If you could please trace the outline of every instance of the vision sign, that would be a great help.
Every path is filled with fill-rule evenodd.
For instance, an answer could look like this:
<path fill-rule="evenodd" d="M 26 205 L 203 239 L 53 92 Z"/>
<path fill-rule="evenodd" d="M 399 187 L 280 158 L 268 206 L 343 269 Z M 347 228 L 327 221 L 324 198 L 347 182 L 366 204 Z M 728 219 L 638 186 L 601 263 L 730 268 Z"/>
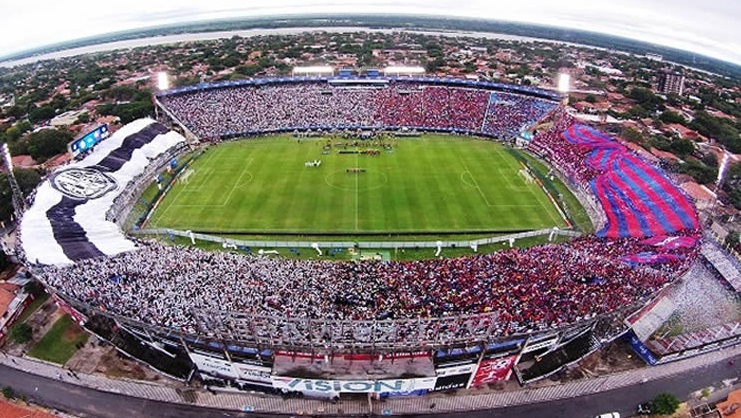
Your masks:
<path fill-rule="evenodd" d="M 300 392 L 304 391 L 321 392 L 354 393 L 410 392 L 423 389 L 434 389 L 436 380 L 436 377 L 412 379 L 366 380 L 322 380 L 295 378 L 290 377 L 272 376 L 273 387 L 277 389 L 282 389 Z"/>

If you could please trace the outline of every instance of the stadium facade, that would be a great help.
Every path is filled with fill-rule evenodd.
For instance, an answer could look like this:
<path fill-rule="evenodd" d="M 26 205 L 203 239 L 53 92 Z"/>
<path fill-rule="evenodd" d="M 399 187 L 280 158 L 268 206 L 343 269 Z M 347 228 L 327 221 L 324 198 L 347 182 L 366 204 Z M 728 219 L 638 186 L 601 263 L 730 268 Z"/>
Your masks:
<path fill-rule="evenodd" d="M 560 94 L 534 88 L 496 83 L 432 77 L 350 77 L 259 79 L 194 86 L 160 93 L 155 99 L 162 124 L 147 119 L 127 125 L 72 166 L 61 169 L 39 188 L 33 207 L 25 215 L 22 226 L 23 249 L 31 270 L 40 272 L 48 264 L 71 264 L 133 250 L 136 242 L 119 228 L 144 189 L 171 159 L 192 150 L 198 143 L 280 132 L 320 135 L 329 131 L 362 132 L 387 131 L 401 135 L 418 130 L 474 135 L 514 143 L 517 138 L 528 138 L 523 144 L 547 163 L 593 208 L 593 218 L 602 239 L 633 243 L 652 236 L 692 237 L 699 229 L 695 212 L 660 171 L 637 159 L 607 137 L 570 119 L 559 105 Z M 511 333 L 497 332 L 501 312 L 485 312 L 437 318 L 365 320 L 334 320 L 193 309 L 187 313 L 197 327 L 181 328 L 136 320 L 117 311 L 116 306 L 97 306 L 63 285 L 46 284 L 59 305 L 87 329 L 129 355 L 174 378 L 188 380 L 196 373 L 209 384 L 270 391 L 321 392 L 332 394 L 351 393 L 416 394 L 484 385 L 515 377 L 523 384 L 547 377 L 624 335 L 631 325 L 625 319 L 653 301 L 652 293 L 599 315 L 586 315 L 569 324 Z M 627 260 L 639 268 L 676 262 L 679 258 L 654 258 L 655 253 Z M 669 203 L 652 207 L 623 204 L 637 196 L 648 203 L 664 199 Z M 667 269 L 670 283 L 683 269 Z M 681 208 L 682 214 L 667 214 L 667 205 Z M 689 258 L 697 254 L 681 247 Z M 339 101 L 343 106 L 327 110 Z M 89 223 L 80 213 L 91 215 Z"/>

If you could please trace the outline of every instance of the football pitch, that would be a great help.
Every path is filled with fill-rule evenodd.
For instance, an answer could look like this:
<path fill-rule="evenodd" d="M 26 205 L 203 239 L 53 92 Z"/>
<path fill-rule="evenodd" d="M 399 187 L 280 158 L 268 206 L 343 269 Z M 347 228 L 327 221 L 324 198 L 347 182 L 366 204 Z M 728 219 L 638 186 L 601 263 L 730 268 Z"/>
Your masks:
<path fill-rule="evenodd" d="M 567 226 L 557 209 L 540 187 L 520 173 L 522 167 L 504 146 L 492 141 L 447 135 L 425 135 L 421 137 L 388 140 L 384 143 L 358 141 L 364 146 L 354 147 L 352 141 L 320 139 L 298 139 L 282 136 L 240 140 L 214 145 L 182 172 L 188 181 L 177 181 L 153 214 L 148 226 L 212 233 L 277 234 L 405 234 L 498 232 Z M 308 164 L 320 160 L 318 167 Z"/>

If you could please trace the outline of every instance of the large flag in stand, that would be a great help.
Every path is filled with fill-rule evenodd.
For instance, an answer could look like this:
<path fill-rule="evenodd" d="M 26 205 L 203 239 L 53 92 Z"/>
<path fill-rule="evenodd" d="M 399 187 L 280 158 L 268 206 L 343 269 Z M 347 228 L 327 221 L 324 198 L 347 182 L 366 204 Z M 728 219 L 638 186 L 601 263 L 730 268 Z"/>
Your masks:
<path fill-rule="evenodd" d="M 562 133 L 563 138 L 571 143 L 592 149 L 585 163 L 601 173 L 590 182 L 590 186 L 605 212 L 608 224 L 595 235 L 612 238 L 665 236 L 683 230 L 699 228 L 699 221 L 696 211 L 689 198 L 658 168 L 642 160 L 605 134 L 585 125 L 575 124 Z"/>
<path fill-rule="evenodd" d="M 95 149 L 82 160 L 60 168 L 38 187 L 33 205 L 24 215 L 21 225 L 21 242 L 27 261 L 34 263 L 61 265 L 92 257 L 109 256 L 134 249 L 134 243 L 128 240 L 115 222 L 107 220 L 107 213 L 114 204 L 115 199 L 125 191 L 128 185 L 144 172 L 153 160 L 170 150 L 184 144 L 185 140 L 181 135 L 150 119 L 140 119 L 124 126 L 105 141 L 97 145 Z"/>

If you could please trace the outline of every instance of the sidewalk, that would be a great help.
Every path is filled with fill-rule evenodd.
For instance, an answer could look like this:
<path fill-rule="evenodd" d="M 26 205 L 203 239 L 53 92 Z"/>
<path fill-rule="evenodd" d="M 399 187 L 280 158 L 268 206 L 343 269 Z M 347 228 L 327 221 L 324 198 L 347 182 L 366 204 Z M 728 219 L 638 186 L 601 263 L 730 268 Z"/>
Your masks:
<path fill-rule="evenodd" d="M 222 391 L 214 393 L 186 386 L 176 387 L 161 384 L 125 379 L 111 379 L 98 374 L 72 373 L 56 365 L 33 359 L 0 354 L 0 363 L 33 374 L 107 392 L 162 402 L 178 403 L 232 410 L 248 410 L 265 413 L 302 414 L 330 414 L 334 415 L 367 414 L 369 409 L 367 400 L 343 400 L 335 404 L 326 401 L 294 398 L 287 399 L 255 392 L 230 392 Z M 646 368 L 540 388 L 526 388 L 506 392 L 477 389 L 461 391 L 455 396 L 441 393 L 420 397 L 390 398 L 380 402 L 373 401 L 373 414 L 402 414 L 439 413 L 480 409 L 487 409 L 582 396 L 638 384 L 643 380 L 650 380 L 667 377 L 728 359 L 741 357 L 741 345 L 660 366 Z M 434 403 L 434 409 L 429 408 Z"/>

